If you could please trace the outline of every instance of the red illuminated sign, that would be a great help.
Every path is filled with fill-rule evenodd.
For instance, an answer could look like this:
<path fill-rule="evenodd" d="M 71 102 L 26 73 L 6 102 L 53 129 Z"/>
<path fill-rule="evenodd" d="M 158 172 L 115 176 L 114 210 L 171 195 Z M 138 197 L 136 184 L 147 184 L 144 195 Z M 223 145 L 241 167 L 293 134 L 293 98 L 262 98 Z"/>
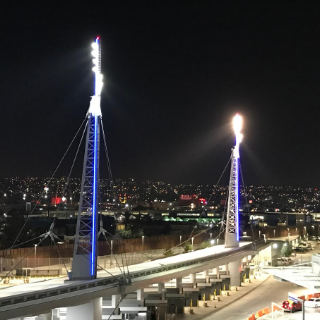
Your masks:
<path fill-rule="evenodd" d="M 180 195 L 180 200 L 192 200 L 192 195 Z"/>

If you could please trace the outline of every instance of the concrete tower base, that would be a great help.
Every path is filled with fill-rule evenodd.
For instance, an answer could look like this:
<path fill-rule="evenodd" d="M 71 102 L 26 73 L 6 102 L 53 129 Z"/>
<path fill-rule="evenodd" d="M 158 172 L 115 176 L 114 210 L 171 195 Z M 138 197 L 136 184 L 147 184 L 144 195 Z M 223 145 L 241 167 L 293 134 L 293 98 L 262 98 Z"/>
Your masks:
<path fill-rule="evenodd" d="M 93 300 L 92 300 L 88 303 L 77 306 L 67 308 L 67 315 L 66 320 L 77 320 L 81 319 L 92 320 L 102 320 L 102 298 L 97 298 Z"/>

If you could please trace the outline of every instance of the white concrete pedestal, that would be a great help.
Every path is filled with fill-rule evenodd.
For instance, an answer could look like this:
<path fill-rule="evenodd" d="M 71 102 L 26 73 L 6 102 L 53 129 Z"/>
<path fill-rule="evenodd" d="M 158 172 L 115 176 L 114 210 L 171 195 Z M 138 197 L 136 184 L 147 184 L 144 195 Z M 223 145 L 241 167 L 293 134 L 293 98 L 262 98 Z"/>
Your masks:
<path fill-rule="evenodd" d="M 88 303 L 76 306 L 70 307 L 67 308 L 67 315 L 66 320 L 77 320 L 81 319 L 92 320 L 102 320 L 102 298 L 97 298 L 93 300 L 92 300 Z"/>
<path fill-rule="evenodd" d="M 235 260 L 237 261 L 230 262 L 228 266 L 229 271 L 230 275 L 230 286 L 240 286 L 241 284 L 240 274 L 241 270 L 241 260 Z"/>

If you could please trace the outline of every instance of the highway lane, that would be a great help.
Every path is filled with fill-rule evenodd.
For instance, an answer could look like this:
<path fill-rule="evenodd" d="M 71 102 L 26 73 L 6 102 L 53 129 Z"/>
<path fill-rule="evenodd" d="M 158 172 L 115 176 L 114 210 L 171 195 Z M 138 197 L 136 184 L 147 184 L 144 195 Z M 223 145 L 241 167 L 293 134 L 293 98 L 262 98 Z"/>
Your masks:
<path fill-rule="evenodd" d="M 248 316 L 263 308 L 267 307 L 271 308 L 271 303 L 274 302 L 280 304 L 288 298 L 288 292 L 291 292 L 299 296 L 308 293 L 306 289 L 295 285 L 289 282 L 280 282 L 270 277 L 268 280 L 250 293 L 236 301 L 232 304 L 208 317 L 204 318 L 204 320 L 214 320 L 218 319 L 231 320 L 247 320 Z M 320 319 L 319 311 L 312 308 L 306 308 L 307 313 L 306 316 L 306 320 Z M 287 314 L 288 319 L 302 319 L 302 314 L 300 311 L 293 314 Z"/>

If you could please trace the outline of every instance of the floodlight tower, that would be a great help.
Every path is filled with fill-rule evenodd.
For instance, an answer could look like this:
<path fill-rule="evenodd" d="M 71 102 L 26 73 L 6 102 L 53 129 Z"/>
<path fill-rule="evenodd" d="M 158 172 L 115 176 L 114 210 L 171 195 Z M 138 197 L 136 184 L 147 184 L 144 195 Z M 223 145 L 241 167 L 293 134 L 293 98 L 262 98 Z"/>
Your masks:
<path fill-rule="evenodd" d="M 77 222 L 72 267 L 72 271 L 69 276 L 71 280 L 90 279 L 95 279 L 97 274 L 97 239 L 98 217 L 99 195 L 99 162 L 101 109 L 100 105 L 101 97 L 101 91 L 103 84 L 101 70 L 101 56 L 100 37 L 97 37 L 95 41 L 92 45 L 93 64 L 94 64 L 93 70 L 95 75 L 95 92 L 91 99 L 89 109 L 87 115 L 87 126 L 86 141 L 83 168 L 80 197 Z"/>
<path fill-rule="evenodd" d="M 239 160 L 240 158 L 239 149 L 243 136 L 240 131 L 242 127 L 242 117 L 238 113 L 233 119 L 233 128 L 235 133 L 236 141 L 234 148 L 232 149 L 231 162 L 231 168 L 229 184 L 228 204 L 227 211 L 227 222 L 225 236 L 225 247 L 238 247 L 239 245 L 239 194 Z"/>

